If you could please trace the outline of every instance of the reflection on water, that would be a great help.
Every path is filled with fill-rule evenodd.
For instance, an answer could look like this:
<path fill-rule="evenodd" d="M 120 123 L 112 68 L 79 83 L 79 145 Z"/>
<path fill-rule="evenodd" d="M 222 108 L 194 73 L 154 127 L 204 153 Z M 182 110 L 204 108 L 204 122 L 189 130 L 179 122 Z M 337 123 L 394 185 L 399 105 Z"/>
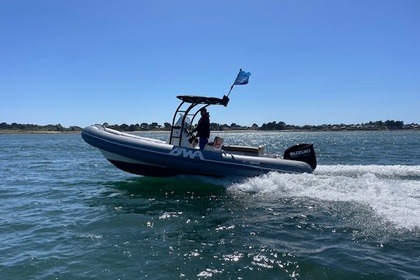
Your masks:
<path fill-rule="evenodd" d="M 226 192 L 226 187 L 210 182 L 206 182 L 205 179 L 183 177 L 166 178 L 140 177 L 129 178 L 129 180 L 113 182 L 108 182 L 103 185 L 108 189 L 102 193 L 102 197 L 95 198 L 101 203 L 111 203 L 116 210 L 121 211 L 129 211 L 139 213 L 147 213 L 147 211 L 170 210 L 184 208 L 180 210 L 195 210 L 200 211 L 203 209 L 213 208 L 215 204 L 222 202 Z"/>
<path fill-rule="evenodd" d="M 266 269 L 268 274 L 272 273 L 285 276 L 296 275 L 299 265 L 291 251 L 279 251 L 280 247 L 266 238 L 278 237 L 270 228 L 267 233 L 263 226 L 267 221 L 263 218 L 269 211 L 262 216 L 255 214 L 254 210 L 265 212 L 262 205 L 246 207 L 236 194 L 229 192 L 227 188 L 217 180 L 198 177 L 153 178 L 140 177 L 122 181 L 104 183 L 106 190 L 101 195 L 86 201 L 92 207 L 106 207 L 110 213 L 108 219 L 101 219 L 88 225 L 86 236 L 99 236 L 102 243 L 106 243 L 108 239 L 123 252 L 129 252 L 130 258 L 139 258 L 144 273 L 138 273 L 142 277 L 149 271 L 158 271 L 165 275 L 177 275 L 188 278 L 225 276 L 227 272 L 235 278 L 258 277 Z M 140 254 L 148 250 L 147 260 Z M 159 264 L 161 269 L 154 268 Z"/>

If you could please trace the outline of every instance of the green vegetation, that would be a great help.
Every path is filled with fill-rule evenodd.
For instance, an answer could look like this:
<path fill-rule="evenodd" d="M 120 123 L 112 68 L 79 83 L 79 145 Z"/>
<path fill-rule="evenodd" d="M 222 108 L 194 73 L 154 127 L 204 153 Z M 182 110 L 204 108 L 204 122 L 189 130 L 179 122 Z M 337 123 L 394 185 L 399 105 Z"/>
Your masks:
<path fill-rule="evenodd" d="M 278 122 L 280 123 L 273 122 L 262 125 L 258 130 L 293 130 L 326 131 L 349 130 L 381 130 L 420 129 L 419 125 L 414 123 L 405 125 L 403 121 L 386 120 L 388 121 L 379 121 L 357 124 L 325 124 L 316 126 L 310 125 L 298 126 L 285 124 L 284 122 Z"/>
<path fill-rule="evenodd" d="M 225 124 L 211 123 L 211 131 L 247 130 L 278 131 L 284 130 L 307 131 L 318 131 L 367 130 L 390 130 L 413 129 L 420 129 L 420 125 L 414 123 L 410 124 L 406 124 L 402 121 L 386 120 L 388 121 L 380 121 L 358 124 L 327 124 L 314 126 L 310 125 L 299 126 L 293 125 L 289 125 L 281 121 L 280 122 L 272 121 L 274 122 L 265 123 L 260 126 L 254 124 L 250 127 L 246 126 L 242 126 L 235 123 L 229 125 Z M 77 132 L 82 130 L 82 128 L 77 126 L 63 127 L 61 124 L 51 125 L 20 124 L 16 123 L 8 124 L 3 121 L 0 125 L 0 132 L 40 132 Z M 169 131 L 171 128 L 171 124 L 167 122 L 160 126 L 156 121 L 149 124 L 148 123 L 134 124 L 129 125 L 124 123 L 120 125 L 116 124 L 112 125 L 105 123 L 103 125 L 112 129 L 131 132 L 138 131 Z"/>
<path fill-rule="evenodd" d="M 20 124 L 16 123 L 8 124 L 4 122 L 0 123 L 0 132 L 3 131 L 20 132 L 20 131 L 24 132 L 28 131 L 33 132 L 72 132 L 79 131 L 83 130 L 80 127 L 76 126 L 71 126 L 67 128 L 62 126 L 61 124 L 52 125 L 52 124 L 45 125 L 25 124 Z"/>

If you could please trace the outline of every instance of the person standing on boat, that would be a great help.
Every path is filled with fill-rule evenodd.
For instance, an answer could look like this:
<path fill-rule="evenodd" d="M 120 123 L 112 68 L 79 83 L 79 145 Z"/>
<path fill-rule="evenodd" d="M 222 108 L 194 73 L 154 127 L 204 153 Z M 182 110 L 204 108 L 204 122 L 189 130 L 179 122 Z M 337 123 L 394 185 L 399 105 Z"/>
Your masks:
<path fill-rule="evenodd" d="M 200 111 L 201 117 L 198 122 L 197 126 L 193 131 L 193 132 L 197 131 L 197 135 L 199 138 L 199 146 L 202 151 L 206 145 L 208 144 L 208 139 L 210 136 L 210 118 L 209 114 L 206 109 L 207 108 L 202 108 Z"/>

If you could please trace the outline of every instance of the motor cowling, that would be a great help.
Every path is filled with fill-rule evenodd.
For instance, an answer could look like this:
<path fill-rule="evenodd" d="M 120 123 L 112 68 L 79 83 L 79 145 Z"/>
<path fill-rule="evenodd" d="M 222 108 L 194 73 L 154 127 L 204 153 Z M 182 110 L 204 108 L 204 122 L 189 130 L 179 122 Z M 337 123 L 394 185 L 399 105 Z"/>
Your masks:
<path fill-rule="evenodd" d="M 301 161 L 305 162 L 311 166 L 312 170 L 315 170 L 317 163 L 315 151 L 313 145 L 314 144 L 298 144 L 288 148 L 285 150 L 283 158 L 292 160 Z"/>

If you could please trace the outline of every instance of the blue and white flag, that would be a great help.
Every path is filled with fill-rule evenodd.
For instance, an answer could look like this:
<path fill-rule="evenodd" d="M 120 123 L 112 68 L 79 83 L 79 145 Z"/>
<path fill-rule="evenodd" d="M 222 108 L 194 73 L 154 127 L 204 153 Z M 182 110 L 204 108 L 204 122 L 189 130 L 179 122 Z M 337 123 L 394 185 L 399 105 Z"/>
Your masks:
<path fill-rule="evenodd" d="M 251 74 L 250 72 L 246 72 L 241 69 L 240 68 L 240 72 L 239 72 L 233 85 L 244 85 L 248 83 L 249 77 Z"/>

